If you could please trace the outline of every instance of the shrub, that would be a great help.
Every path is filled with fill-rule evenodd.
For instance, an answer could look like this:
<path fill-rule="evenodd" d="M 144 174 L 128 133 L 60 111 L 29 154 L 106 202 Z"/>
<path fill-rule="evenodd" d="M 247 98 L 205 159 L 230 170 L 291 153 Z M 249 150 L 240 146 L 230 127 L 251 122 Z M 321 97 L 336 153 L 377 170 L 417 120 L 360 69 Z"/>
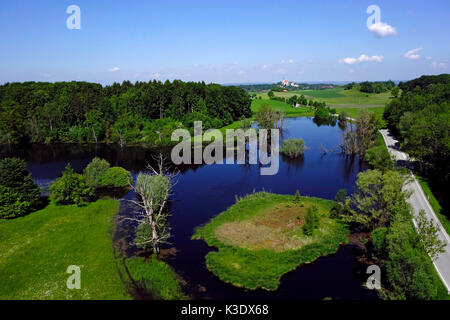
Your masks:
<path fill-rule="evenodd" d="M 51 198 L 59 204 L 76 204 L 80 206 L 91 200 L 94 194 L 92 188 L 87 184 L 85 179 L 83 175 L 78 174 L 74 172 L 69 163 L 65 169 L 63 173 L 62 177 L 59 178 L 51 185 L 50 190 Z"/>
<path fill-rule="evenodd" d="M 84 173 L 85 178 L 88 185 L 93 188 L 97 188 L 101 186 L 102 180 L 102 176 L 107 172 L 110 167 L 110 165 L 106 160 L 95 157 L 88 165 L 85 170 Z"/>
<path fill-rule="evenodd" d="M 129 171 L 121 167 L 111 167 L 102 175 L 101 180 L 101 185 L 102 187 L 113 188 L 124 187 L 128 186 L 133 182 L 132 177 Z"/>
<path fill-rule="evenodd" d="M 339 122 L 345 123 L 347 120 L 348 115 L 347 114 L 345 111 L 341 111 L 339 114 L 338 118 Z"/>
<path fill-rule="evenodd" d="M 27 170 L 25 161 L 18 158 L 6 158 L 0 161 L 0 218 L 10 218 L 20 216 L 36 210 L 40 204 L 40 191 L 37 185 L 35 185 L 30 174 Z"/>
<path fill-rule="evenodd" d="M 347 192 L 346 189 L 340 189 L 337 193 L 334 199 L 335 202 L 330 212 L 331 212 L 330 217 L 333 218 L 337 218 L 344 213 L 345 207 L 345 201 L 347 196 Z"/>
<path fill-rule="evenodd" d="M 304 229 L 304 233 L 309 236 L 313 235 L 314 230 L 318 228 L 319 227 L 320 219 L 318 214 L 318 210 L 316 206 L 313 206 L 309 208 L 308 209 L 305 221 Z"/>
<path fill-rule="evenodd" d="M 385 147 L 384 144 L 383 146 L 379 146 L 373 147 L 367 150 L 364 157 L 364 160 L 368 163 L 375 169 L 382 170 L 384 171 L 392 168 L 392 161 L 389 153 Z"/>
<path fill-rule="evenodd" d="M 292 158 L 296 158 L 300 156 L 304 153 L 305 148 L 303 139 L 290 139 L 282 141 L 282 145 L 280 151 L 285 155 Z"/>
<path fill-rule="evenodd" d="M 380 258 L 384 258 L 387 247 L 387 237 L 388 229 L 385 227 L 381 227 L 372 231 L 372 243 L 374 248 L 375 254 Z"/>
<path fill-rule="evenodd" d="M 297 190 L 293 200 L 294 204 L 299 205 L 301 204 L 301 198 L 299 190 Z"/>

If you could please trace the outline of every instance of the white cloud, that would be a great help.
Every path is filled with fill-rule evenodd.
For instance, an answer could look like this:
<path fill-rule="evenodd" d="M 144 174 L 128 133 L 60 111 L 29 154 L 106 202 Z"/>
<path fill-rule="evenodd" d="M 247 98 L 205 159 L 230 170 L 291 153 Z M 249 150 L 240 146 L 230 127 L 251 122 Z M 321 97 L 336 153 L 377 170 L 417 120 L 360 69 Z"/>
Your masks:
<path fill-rule="evenodd" d="M 427 57 L 424 59 L 428 60 L 432 60 L 432 57 Z"/>
<path fill-rule="evenodd" d="M 154 79 L 161 77 L 161 74 L 157 72 L 153 74 L 152 73 L 151 78 L 156 78 Z"/>
<path fill-rule="evenodd" d="M 281 60 L 281 63 L 284 64 L 290 64 L 295 63 L 295 60 L 293 59 L 290 59 L 286 60 Z"/>
<path fill-rule="evenodd" d="M 372 24 L 368 27 L 369 31 L 374 33 L 377 37 L 382 38 L 390 36 L 393 36 L 397 34 L 396 28 L 386 23 L 381 22 L 377 22 Z"/>
<path fill-rule="evenodd" d="M 412 60 L 416 60 L 420 58 L 420 55 L 416 54 L 418 52 L 422 50 L 424 48 L 418 48 L 410 50 L 404 54 L 404 58 L 410 59 Z"/>
<path fill-rule="evenodd" d="M 432 61 L 432 64 L 431 62 L 432 67 L 437 68 L 443 69 L 447 68 L 447 64 L 442 62 L 441 63 L 435 62 L 437 61 Z"/>
<path fill-rule="evenodd" d="M 118 67 L 114 67 L 107 70 L 110 72 L 116 72 L 120 70 L 120 68 Z"/>
<path fill-rule="evenodd" d="M 383 61 L 384 57 L 383 55 L 379 55 L 369 56 L 365 54 L 361 54 L 358 58 L 350 57 L 343 58 L 339 60 L 339 63 L 343 63 L 351 65 L 354 64 L 361 62 L 376 62 L 380 63 Z"/>

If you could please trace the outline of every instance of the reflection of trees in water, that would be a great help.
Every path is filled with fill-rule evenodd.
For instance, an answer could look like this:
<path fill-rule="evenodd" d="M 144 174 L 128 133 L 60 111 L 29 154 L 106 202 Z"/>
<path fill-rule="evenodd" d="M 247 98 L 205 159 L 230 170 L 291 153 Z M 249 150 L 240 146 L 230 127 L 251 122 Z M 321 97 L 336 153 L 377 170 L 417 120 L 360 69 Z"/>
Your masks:
<path fill-rule="evenodd" d="M 313 121 L 318 127 L 323 126 L 328 126 L 335 127 L 337 122 L 336 118 L 332 117 L 331 117 L 327 119 L 322 119 L 314 117 L 313 120 Z"/>
<path fill-rule="evenodd" d="M 288 165 L 288 172 L 289 172 L 291 168 L 299 169 L 300 168 L 304 165 L 304 157 L 303 155 L 299 157 L 295 158 L 293 158 L 286 156 L 283 154 L 281 154 L 281 157 L 282 161 Z"/>
<path fill-rule="evenodd" d="M 352 177 L 354 176 L 355 172 L 362 171 L 368 168 L 367 164 L 363 161 L 362 161 L 358 155 L 344 155 L 343 153 L 342 157 L 344 157 L 343 176 L 346 183 L 353 181 Z"/>

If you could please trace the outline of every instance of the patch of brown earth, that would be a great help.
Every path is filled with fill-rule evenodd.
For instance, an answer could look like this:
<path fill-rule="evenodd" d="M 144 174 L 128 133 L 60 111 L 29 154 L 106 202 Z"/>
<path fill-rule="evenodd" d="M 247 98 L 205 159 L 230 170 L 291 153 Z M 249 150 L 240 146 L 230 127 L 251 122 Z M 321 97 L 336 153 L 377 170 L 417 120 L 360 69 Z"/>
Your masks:
<path fill-rule="evenodd" d="M 281 251 L 298 248 L 306 242 L 300 238 L 305 220 L 305 216 L 307 208 L 301 207 L 291 204 L 282 204 L 274 207 L 264 213 L 246 221 L 241 221 L 225 223 L 219 226 L 214 232 L 223 243 L 250 249 L 271 249 L 277 251 Z"/>

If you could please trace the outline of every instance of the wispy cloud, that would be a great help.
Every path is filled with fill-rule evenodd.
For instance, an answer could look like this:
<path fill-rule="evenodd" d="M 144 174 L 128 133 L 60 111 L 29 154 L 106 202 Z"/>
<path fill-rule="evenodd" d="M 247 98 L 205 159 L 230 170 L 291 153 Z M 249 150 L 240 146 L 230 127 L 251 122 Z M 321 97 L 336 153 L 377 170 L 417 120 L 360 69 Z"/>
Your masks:
<path fill-rule="evenodd" d="M 424 48 L 418 48 L 410 50 L 404 54 L 404 58 L 410 59 L 412 60 L 416 60 L 420 58 L 420 57 L 421 56 L 416 53 L 420 51 Z"/>
<path fill-rule="evenodd" d="M 365 54 L 361 54 L 358 58 L 350 57 L 346 57 L 339 60 L 339 63 L 349 64 L 350 65 L 362 62 L 376 62 L 380 63 L 383 61 L 384 57 L 383 55 L 377 55 L 369 56 Z"/>
<path fill-rule="evenodd" d="M 447 63 L 442 63 L 444 62 L 439 63 L 435 61 L 432 61 L 431 66 L 435 68 L 445 69 L 448 66 Z"/>
<path fill-rule="evenodd" d="M 107 70 L 110 72 L 116 72 L 120 70 L 120 68 L 118 67 L 114 67 Z"/>
<path fill-rule="evenodd" d="M 374 33 L 376 37 L 382 38 L 390 36 L 393 36 L 397 34 L 396 28 L 386 23 L 380 22 L 376 22 L 378 23 L 374 23 L 368 27 L 368 30 L 373 33 Z"/>
<path fill-rule="evenodd" d="M 293 59 L 290 59 L 286 60 L 281 60 L 281 63 L 284 64 L 290 64 L 295 63 L 295 60 Z"/>

